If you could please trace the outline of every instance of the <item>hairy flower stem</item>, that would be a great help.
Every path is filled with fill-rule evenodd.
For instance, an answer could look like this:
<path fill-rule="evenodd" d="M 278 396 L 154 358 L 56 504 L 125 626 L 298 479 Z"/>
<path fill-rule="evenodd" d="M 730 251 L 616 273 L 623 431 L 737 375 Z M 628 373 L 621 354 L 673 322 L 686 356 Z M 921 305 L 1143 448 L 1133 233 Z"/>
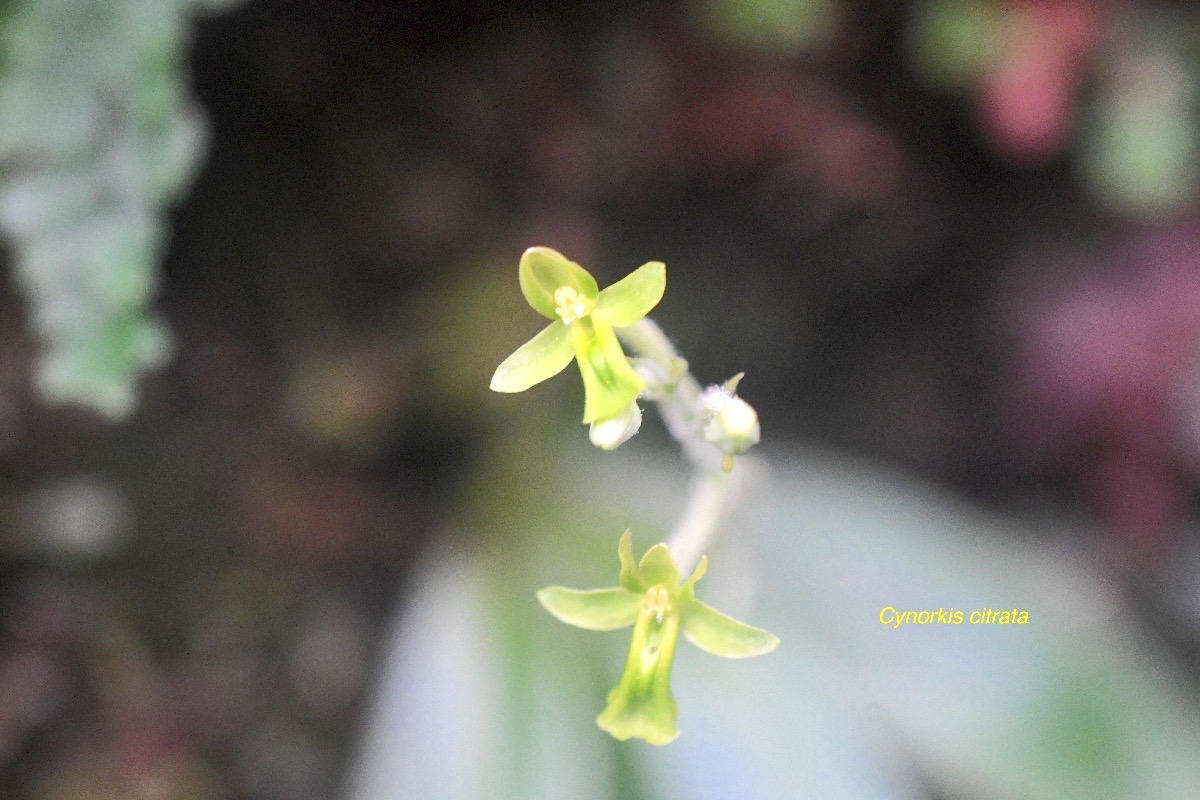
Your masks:
<path fill-rule="evenodd" d="M 681 357 L 656 323 L 646 317 L 634 324 L 618 330 L 618 337 L 641 357 L 637 366 L 647 384 L 646 397 L 656 403 L 667 430 L 677 440 L 694 468 L 690 494 L 683 514 L 666 542 L 682 573 L 691 571 L 716 534 L 723 519 L 736 503 L 742 473 L 723 470 L 723 455 L 705 436 L 704 429 L 712 414 L 702 401 L 703 387 L 689 372 L 686 360 Z"/>

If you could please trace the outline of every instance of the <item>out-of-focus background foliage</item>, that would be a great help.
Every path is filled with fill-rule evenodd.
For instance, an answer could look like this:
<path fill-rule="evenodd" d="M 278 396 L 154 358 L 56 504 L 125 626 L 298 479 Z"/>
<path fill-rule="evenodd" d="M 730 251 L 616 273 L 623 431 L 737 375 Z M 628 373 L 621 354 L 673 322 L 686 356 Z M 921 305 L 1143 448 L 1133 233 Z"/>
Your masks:
<path fill-rule="evenodd" d="M 1200 550 L 1195 502 L 1200 473 L 1200 17 L 1190 3 L 1137 0 L 689 0 L 595 5 L 408 1 L 5 0 L 0 10 L 0 598 L 0 798 L 376 798 L 1200 797 L 1195 754 L 1200 737 Z M 590 268 L 604 285 L 652 258 L 669 264 L 668 294 L 655 315 L 706 382 L 743 370 L 768 443 L 701 590 L 714 604 L 782 635 L 780 652 L 750 664 L 724 664 L 682 647 L 676 668 L 683 737 L 665 750 L 613 743 L 591 723 L 619 669 L 623 640 L 559 627 L 532 603 L 538 584 L 611 584 L 618 533 L 631 524 L 642 547 L 664 533 L 682 501 L 684 464 L 654 424 L 614 455 L 593 450 L 578 423 L 581 388 L 565 377 L 514 397 L 486 391 L 493 367 L 540 326 L 515 286 L 517 257 L 528 244 L 552 245 Z M 888 631 L 877 623 L 881 607 L 1025 607 L 1028 627 Z"/>

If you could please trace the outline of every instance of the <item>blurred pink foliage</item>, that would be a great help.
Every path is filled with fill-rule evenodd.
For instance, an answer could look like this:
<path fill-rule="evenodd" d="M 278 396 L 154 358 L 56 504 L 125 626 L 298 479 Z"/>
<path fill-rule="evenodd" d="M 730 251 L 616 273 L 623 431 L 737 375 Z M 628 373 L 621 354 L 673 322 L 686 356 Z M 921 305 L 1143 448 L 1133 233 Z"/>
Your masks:
<path fill-rule="evenodd" d="M 1011 300 L 1017 339 L 1007 420 L 1012 439 L 1032 470 L 1044 475 L 1069 470 L 1084 500 L 1120 539 L 1129 555 L 1151 567 L 1171 551 L 1191 510 L 1200 460 L 1200 273 L 1200 228 L 1157 229 L 1134 236 L 1095 264 L 1059 282 L 1043 273 L 1028 279 Z"/>
<path fill-rule="evenodd" d="M 1106 21 L 1100 8 L 1094 0 L 1019 0 L 1008 4 L 1004 18 L 1007 23 L 1000 32 L 995 61 L 985 69 L 979 92 L 980 111 L 985 129 L 1001 151 L 1020 160 L 1035 161 L 1060 155 L 1070 142 L 1075 119 L 1078 90 L 1094 50 L 1100 41 Z"/>

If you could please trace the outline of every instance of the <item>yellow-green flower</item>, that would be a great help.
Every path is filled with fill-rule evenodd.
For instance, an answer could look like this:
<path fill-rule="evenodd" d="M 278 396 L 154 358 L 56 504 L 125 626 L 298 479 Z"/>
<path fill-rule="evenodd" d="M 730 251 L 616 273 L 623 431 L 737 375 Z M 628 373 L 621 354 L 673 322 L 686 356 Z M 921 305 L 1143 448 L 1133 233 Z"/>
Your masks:
<path fill-rule="evenodd" d="M 585 591 L 552 586 L 538 591 L 538 601 L 559 620 L 585 629 L 607 631 L 634 625 L 632 641 L 621 679 L 608 696 L 607 706 L 597 719 L 598 725 L 617 739 L 641 738 L 654 745 L 665 745 L 678 735 L 676 724 L 678 709 L 668 682 L 679 631 L 696 646 L 712 654 L 733 658 L 750 657 L 774 651 L 780 641 L 767 631 L 746 625 L 713 609 L 695 598 L 694 586 L 707 570 L 707 559 L 703 557 L 691 575 L 681 583 L 679 570 L 666 544 L 656 544 L 635 564 L 633 556 L 631 532 L 626 531 L 619 542 L 620 573 L 618 587 Z"/>
<path fill-rule="evenodd" d="M 601 292 L 594 278 L 583 268 L 549 247 L 532 247 L 523 253 L 519 268 L 520 285 L 525 298 L 537 312 L 552 320 L 551 324 L 507 358 L 496 370 L 489 387 L 499 392 L 520 392 L 559 373 L 574 359 L 578 363 L 585 389 L 584 424 L 623 414 L 646 386 L 623 352 L 614 330 L 637 323 L 661 300 L 665 287 L 665 264 L 651 261 Z"/>

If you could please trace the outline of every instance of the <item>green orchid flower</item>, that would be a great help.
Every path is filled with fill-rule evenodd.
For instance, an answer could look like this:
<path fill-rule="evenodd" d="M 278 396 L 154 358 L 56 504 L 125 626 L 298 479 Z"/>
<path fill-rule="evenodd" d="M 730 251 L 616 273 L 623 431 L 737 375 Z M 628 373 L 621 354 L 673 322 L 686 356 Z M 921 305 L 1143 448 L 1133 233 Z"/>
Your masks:
<path fill-rule="evenodd" d="M 548 247 L 532 247 L 524 252 L 518 269 L 521 289 L 532 308 L 553 322 L 501 363 L 493 377 L 489 388 L 501 392 L 521 392 L 561 372 L 573 360 L 577 360 L 585 388 L 584 424 L 624 414 L 646 385 L 627 358 L 613 330 L 639 322 L 660 300 L 665 288 L 665 265 L 660 262 L 649 262 L 601 292 L 592 274 Z"/>
<path fill-rule="evenodd" d="M 694 587 L 707 570 L 707 558 L 702 558 L 690 576 L 681 583 L 679 570 L 666 544 L 655 544 L 636 565 L 633 556 L 631 531 L 624 532 L 619 544 L 620 573 L 618 587 L 586 591 L 557 587 L 544 588 L 536 594 L 540 603 L 559 620 L 584 629 L 606 631 L 634 625 L 631 647 L 620 681 L 608 696 L 606 709 L 596 718 L 599 726 L 618 740 L 641 738 L 654 745 L 666 745 L 678 735 L 676 723 L 678 709 L 670 688 L 670 672 L 679 632 L 700 649 L 715 655 L 732 658 L 756 656 L 774 651 L 780 641 L 772 633 L 749 626 L 719 612 L 695 598 Z"/>

